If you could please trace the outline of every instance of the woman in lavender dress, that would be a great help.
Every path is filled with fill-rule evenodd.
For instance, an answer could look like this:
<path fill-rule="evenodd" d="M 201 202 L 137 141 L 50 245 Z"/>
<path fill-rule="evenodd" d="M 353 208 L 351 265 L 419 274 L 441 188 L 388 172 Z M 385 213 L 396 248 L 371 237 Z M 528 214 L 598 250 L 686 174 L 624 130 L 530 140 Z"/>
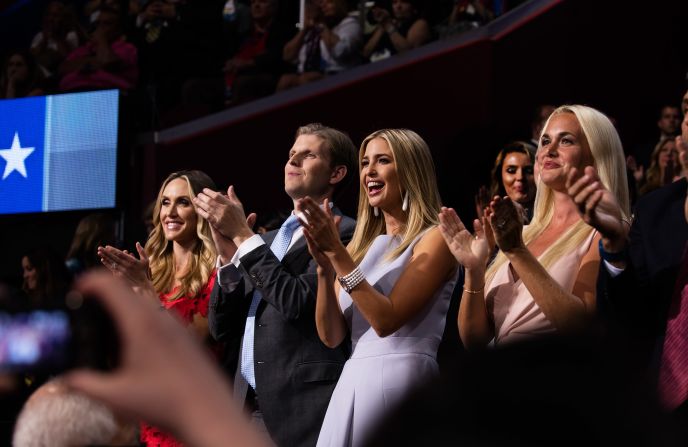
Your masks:
<path fill-rule="evenodd" d="M 437 227 L 440 202 L 431 155 L 426 144 L 415 132 L 401 129 L 375 131 L 363 141 L 359 154 L 361 187 L 356 231 L 348 247 L 344 247 L 337 236 L 336 223 L 327 205 L 323 207 L 306 197 L 298 206 L 304 217 L 304 234 L 318 266 L 318 287 L 316 322 L 320 338 L 328 347 L 334 347 L 351 337 L 353 355 L 347 362 L 331 399 L 318 440 L 318 446 L 356 446 L 364 442 L 372 427 L 415 386 L 438 374 L 436 353 L 443 331 L 451 293 L 456 281 L 457 264 L 445 244 Z"/>

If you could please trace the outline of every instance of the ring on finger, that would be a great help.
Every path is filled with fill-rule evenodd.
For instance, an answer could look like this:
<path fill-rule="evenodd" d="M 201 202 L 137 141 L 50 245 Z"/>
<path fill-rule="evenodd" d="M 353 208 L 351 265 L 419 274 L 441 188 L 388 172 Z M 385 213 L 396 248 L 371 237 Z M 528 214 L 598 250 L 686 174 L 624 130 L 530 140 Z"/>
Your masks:
<path fill-rule="evenodd" d="M 112 262 L 111 266 L 113 270 L 116 270 L 118 266 L 119 265 L 115 262 Z"/>

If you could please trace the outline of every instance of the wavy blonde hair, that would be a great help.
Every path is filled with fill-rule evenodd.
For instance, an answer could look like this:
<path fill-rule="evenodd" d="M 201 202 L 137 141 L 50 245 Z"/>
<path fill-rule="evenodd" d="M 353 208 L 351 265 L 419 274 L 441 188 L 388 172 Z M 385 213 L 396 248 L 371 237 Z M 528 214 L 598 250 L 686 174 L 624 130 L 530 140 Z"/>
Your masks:
<path fill-rule="evenodd" d="M 646 172 L 646 180 L 644 185 L 640 189 L 639 194 L 643 195 L 649 192 L 664 186 L 664 173 L 662 168 L 660 167 L 659 160 L 662 150 L 666 145 L 676 141 L 671 137 L 665 137 L 660 140 L 653 150 L 651 157 L 651 162 L 649 167 Z M 680 175 L 681 168 L 680 163 L 676 162 L 673 167 L 672 180 L 675 175 Z"/>
<path fill-rule="evenodd" d="M 408 192 L 408 217 L 401 230 L 401 244 L 389 254 L 389 259 L 397 258 L 412 243 L 416 236 L 431 226 L 438 224 L 438 214 L 442 205 L 436 181 L 435 169 L 430 151 L 425 141 L 416 133 L 407 129 L 384 129 L 374 132 L 364 139 L 359 149 L 359 173 L 362 167 L 362 162 L 368 142 L 379 137 L 387 143 L 392 153 L 398 177 L 401 196 Z M 360 263 L 375 238 L 385 233 L 386 229 L 384 218 L 375 216 L 369 203 L 365 184 L 359 190 L 359 201 L 356 226 L 352 239 L 347 248 L 356 264 Z"/>
<path fill-rule="evenodd" d="M 205 188 L 216 190 L 216 185 L 208 175 L 198 170 L 187 170 L 172 173 L 165 180 L 160 188 L 153 212 L 153 229 L 145 245 L 145 251 L 149 259 L 153 285 L 157 293 L 167 293 L 173 288 L 175 280 L 175 266 L 172 243 L 165 238 L 160 216 L 161 204 L 164 190 L 171 181 L 181 178 L 187 182 L 190 199 L 194 197 Z M 214 268 L 217 255 L 208 222 L 199 215 L 197 220 L 196 229 L 197 240 L 194 247 L 190 265 L 185 275 L 179 279 L 180 285 L 176 292 L 170 297 L 170 301 L 178 299 L 184 296 L 196 297 L 207 283 Z"/>
<path fill-rule="evenodd" d="M 580 125 L 591 152 L 594 166 L 604 186 L 613 193 L 621 207 L 624 219 L 630 215 L 630 208 L 625 159 L 621 142 L 618 133 L 607 116 L 593 108 L 581 105 L 565 105 L 557 108 L 547 120 L 541 132 L 541 137 L 553 116 L 565 113 L 574 114 Z M 552 220 L 554 207 L 554 191 L 541 181 L 538 176 L 533 219 L 523 231 L 523 241 L 527 245 L 539 236 L 547 227 Z M 575 224 L 557 239 L 538 259 L 546 270 L 564 255 L 579 247 L 594 229 L 581 220 Z M 507 260 L 506 256 L 500 252 L 486 272 L 486 284 L 489 284 L 497 271 Z M 541 143 L 538 143 L 538 152 L 541 148 Z"/>

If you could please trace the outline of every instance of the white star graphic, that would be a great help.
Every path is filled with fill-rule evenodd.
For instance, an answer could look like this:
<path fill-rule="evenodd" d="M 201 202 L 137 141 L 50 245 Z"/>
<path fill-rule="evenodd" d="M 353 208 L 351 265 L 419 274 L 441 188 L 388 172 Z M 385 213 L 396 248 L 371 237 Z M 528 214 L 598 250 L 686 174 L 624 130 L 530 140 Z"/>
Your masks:
<path fill-rule="evenodd" d="M 19 172 L 25 179 L 27 175 L 25 164 L 25 160 L 35 149 L 34 147 L 22 148 L 19 139 L 18 132 L 15 132 L 11 148 L 0 150 L 0 156 L 6 160 L 7 164 L 6 164 L 2 179 L 6 179 L 13 171 Z"/>

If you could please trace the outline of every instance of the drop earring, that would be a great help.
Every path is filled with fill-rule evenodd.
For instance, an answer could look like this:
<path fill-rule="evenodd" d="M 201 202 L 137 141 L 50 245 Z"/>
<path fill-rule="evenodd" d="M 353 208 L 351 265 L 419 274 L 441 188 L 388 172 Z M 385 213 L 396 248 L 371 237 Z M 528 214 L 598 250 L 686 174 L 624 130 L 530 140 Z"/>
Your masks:
<path fill-rule="evenodd" d="M 375 217 L 378 217 L 379 215 L 379 211 L 378 207 L 373 207 L 373 213 Z"/>
<path fill-rule="evenodd" d="M 406 191 L 402 204 L 402 211 L 406 212 L 408 209 L 408 200 L 409 202 L 408 195 L 409 197 L 408 191 Z"/>

